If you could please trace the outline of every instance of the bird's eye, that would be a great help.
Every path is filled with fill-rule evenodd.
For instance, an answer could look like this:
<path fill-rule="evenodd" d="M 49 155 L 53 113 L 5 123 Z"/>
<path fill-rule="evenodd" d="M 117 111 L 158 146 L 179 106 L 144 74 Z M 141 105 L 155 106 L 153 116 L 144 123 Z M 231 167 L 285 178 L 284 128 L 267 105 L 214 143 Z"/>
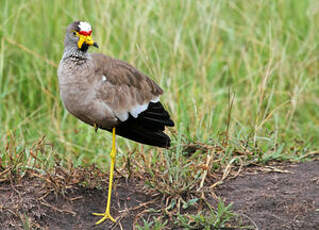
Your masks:
<path fill-rule="evenodd" d="M 72 33 L 75 37 L 76 33 L 74 30 Z"/>

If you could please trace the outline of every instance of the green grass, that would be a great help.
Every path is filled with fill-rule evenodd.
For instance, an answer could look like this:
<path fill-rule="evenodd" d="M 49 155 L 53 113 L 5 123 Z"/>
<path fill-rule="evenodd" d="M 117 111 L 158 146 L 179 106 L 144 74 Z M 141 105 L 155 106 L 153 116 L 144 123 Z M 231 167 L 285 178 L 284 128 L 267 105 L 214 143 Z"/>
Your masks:
<path fill-rule="evenodd" d="M 53 166 L 57 156 L 65 165 L 83 166 L 95 164 L 105 172 L 108 168 L 111 135 L 101 131 L 95 134 L 94 129 L 82 123 L 67 113 L 60 100 L 57 80 L 56 67 L 62 55 L 64 32 L 67 25 L 77 19 L 89 21 L 93 26 L 93 36 L 100 46 L 99 51 L 91 48 L 91 52 L 100 52 L 127 61 L 151 77 L 161 85 L 165 92 L 161 99 L 171 114 L 177 126 L 168 132 L 173 138 L 173 149 L 162 150 L 136 144 L 118 137 L 117 168 L 123 168 L 130 161 L 135 172 L 148 173 L 150 187 L 167 194 L 181 194 L 191 187 L 197 189 L 204 175 L 201 166 L 206 164 L 210 171 L 222 169 L 231 164 L 265 163 L 271 160 L 303 160 L 319 149 L 319 67 L 318 62 L 319 46 L 319 3 L 315 0 L 270 1 L 266 0 L 227 1 L 223 0 L 186 1 L 114 1 L 83 1 L 2 0 L 0 7 L 0 149 L 2 166 L 16 165 L 15 156 L 22 156 L 22 166 L 31 167 L 30 152 L 37 152 L 37 158 L 49 167 Z M 183 146 L 192 143 L 200 144 L 195 152 L 188 155 Z M 158 174 L 164 175 L 161 182 L 154 180 Z M 46 150 L 37 147 L 40 140 Z M 207 162 L 207 156 L 212 156 L 211 160 Z"/>
<path fill-rule="evenodd" d="M 208 143 L 212 140 L 218 142 L 220 135 L 224 133 L 229 125 L 227 134 L 232 141 L 249 140 L 252 146 L 260 146 L 263 159 L 276 158 L 296 158 L 315 149 L 319 142 L 319 118 L 318 99 L 319 86 L 317 57 L 318 53 L 318 3 L 314 1 L 175 1 L 156 1 L 128 2 L 108 1 L 104 4 L 100 1 L 10 1 L 6 0 L 1 4 L 0 89 L 1 143 L 5 143 L 12 137 L 21 145 L 27 146 L 45 135 L 47 143 L 52 143 L 56 151 L 64 158 L 73 160 L 79 164 L 101 162 L 100 167 L 104 167 L 104 158 L 110 146 L 110 135 L 100 133 L 96 136 L 93 130 L 67 114 L 60 101 L 55 67 L 47 63 L 48 59 L 58 64 L 63 51 L 63 39 L 65 27 L 75 19 L 88 20 L 94 27 L 94 37 L 101 47 L 98 51 L 127 61 L 146 73 L 158 82 L 166 90 L 162 100 L 169 110 L 176 123 L 176 132 L 192 142 Z M 134 148 L 135 144 L 120 138 L 120 160 L 129 151 Z M 229 124 L 228 119 L 230 99 L 231 94 L 234 98 Z M 181 144 L 175 137 L 174 145 Z M 5 153 L 3 144 L 0 152 Z"/>
<path fill-rule="evenodd" d="M 178 215 L 177 220 L 178 221 L 176 221 L 178 225 L 183 227 L 183 229 L 202 229 L 206 230 L 215 229 L 221 229 L 226 228 L 227 230 L 227 222 L 233 219 L 235 215 L 231 212 L 231 208 L 232 204 L 225 206 L 223 202 L 221 200 L 219 203 L 216 211 L 212 209 L 206 214 L 206 215 L 200 212 L 198 214 L 194 215 Z M 251 229 L 246 227 L 245 225 L 245 229 Z M 240 229 L 240 226 L 236 228 Z"/>

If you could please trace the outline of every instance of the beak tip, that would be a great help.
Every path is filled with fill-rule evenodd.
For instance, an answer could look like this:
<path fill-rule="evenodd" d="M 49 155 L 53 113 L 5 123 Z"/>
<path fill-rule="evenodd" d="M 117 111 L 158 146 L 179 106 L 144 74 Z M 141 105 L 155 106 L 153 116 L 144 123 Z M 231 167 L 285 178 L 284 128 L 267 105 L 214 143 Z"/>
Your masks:
<path fill-rule="evenodd" d="M 95 42 L 93 44 L 94 47 L 99 48 L 98 44 Z"/>

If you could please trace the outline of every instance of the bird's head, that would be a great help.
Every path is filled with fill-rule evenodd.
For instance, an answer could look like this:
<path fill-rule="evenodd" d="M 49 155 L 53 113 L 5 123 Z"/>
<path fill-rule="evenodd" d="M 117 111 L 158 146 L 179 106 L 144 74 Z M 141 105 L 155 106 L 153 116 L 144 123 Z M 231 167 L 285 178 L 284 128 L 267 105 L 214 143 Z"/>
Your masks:
<path fill-rule="evenodd" d="M 89 46 L 93 46 L 98 48 L 98 47 L 97 43 L 93 41 L 91 34 L 92 34 L 92 30 L 91 25 L 87 22 L 79 21 L 75 21 L 67 27 L 66 33 L 65 40 L 64 42 L 66 47 L 76 47 L 84 52 L 86 52 L 87 51 Z"/>

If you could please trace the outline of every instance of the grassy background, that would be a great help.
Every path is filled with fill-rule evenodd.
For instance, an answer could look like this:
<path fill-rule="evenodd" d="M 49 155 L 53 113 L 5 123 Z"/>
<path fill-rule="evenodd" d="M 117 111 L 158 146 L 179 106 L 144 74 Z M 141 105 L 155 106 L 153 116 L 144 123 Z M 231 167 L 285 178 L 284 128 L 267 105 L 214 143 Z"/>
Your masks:
<path fill-rule="evenodd" d="M 97 163 L 100 168 L 107 169 L 111 135 L 100 131 L 96 135 L 94 130 L 68 114 L 62 106 L 59 96 L 56 69 L 63 52 L 63 39 L 66 26 L 74 20 L 88 20 L 93 26 L 93 36 L 100 46 L 99 51 L 91 48 L 91 52 L 101 52 L 129 62 L 158 82 L 165 91 L 162 101 L 167 107 L 176 123 L 176 128 L 170 130 L 173 140 L 173 150 L 165 151 L 147 147 L 142 148 L 130 141 L 119 138 L 118 166 L 125 161 L 126 154 L 137 148 L 141 152 L 149 153 L 152 162 L 161 157 L 174 156 L 176 167 L 183 167 L 179 157 L 186 161 L 182 155 L 182 144 L 200 142 L 211 146 L 220 145 L 225 147 L 226 163 L 235 157 L 235 149 L 249 150 L 250 158 L 262 162 L 272 159 L 301 159 L 316 150 L 319 143 L 319 95 L 318 60 L 319 2 L 315 0 L 270 1 L 265 0 L 203 1 L 114 1 L 83 1 L 2 0 L 0 8 L 0 147 L 2 162 L 6 163 L 16 152 L 23 152 L 27 159 L 33 146 L 44 136 L 46 145 L 39 152 L 39 157 L 52 163 L 56 152 L 62 160 L 79 165 Z M 198 163 L 205 160 L 204 156 L 190 159 Z M 138 153 L 134 153 L 136 161 L 140 160 Z"/>

